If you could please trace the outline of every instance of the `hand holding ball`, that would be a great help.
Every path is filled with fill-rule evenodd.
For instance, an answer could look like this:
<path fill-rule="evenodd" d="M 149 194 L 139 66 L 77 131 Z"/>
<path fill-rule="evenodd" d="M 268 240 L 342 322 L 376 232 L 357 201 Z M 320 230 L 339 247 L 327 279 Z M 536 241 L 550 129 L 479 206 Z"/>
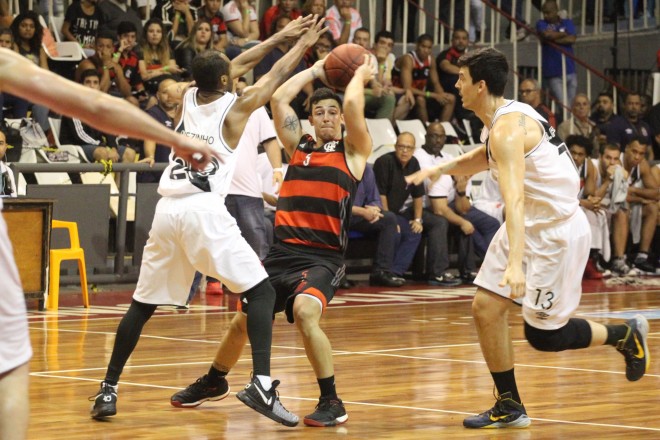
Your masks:
<path fill-rule="evenodd" d="M 369 52 L 361 46 L 354 44 L 343 44 L 332 50 L 327 56 L 324 61 L 324 70 L 327 83 L 332 87 L 343 90 L 349 83 L 358 67 L 364 63 L 365 59 L 364 55 L 370 54 Z"/>

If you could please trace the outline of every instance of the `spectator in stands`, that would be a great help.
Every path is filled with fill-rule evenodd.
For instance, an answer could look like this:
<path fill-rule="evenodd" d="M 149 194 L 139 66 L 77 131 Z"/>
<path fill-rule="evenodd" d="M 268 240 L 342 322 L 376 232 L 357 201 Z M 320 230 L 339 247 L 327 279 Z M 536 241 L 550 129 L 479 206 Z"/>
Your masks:
<path fill-rule="evenodd" d="M 111 95 L 128 99 L 132 98 L 131 87 L 124 74 L 122 66 L 119 63 L 119 57 L 114 57 L 114 35 L 109 31 L 102 31 L 97 36 L 95 41 L 96 49 L 95 54 L 91 57 L 80 62 L 75 74 L 75 77 L 78 82 L 82 82 L 81 73 L 90 69 L 95 69 L 100 79 L 100 90 Z"/>
<path fill-rule="evenodd" d="M 512 0 L 502 0 L 500 4 L 502 10 L 507 14 L 511 16 L 516 20 L 517 24 L 516 39 L 520 41 L 524 40 L 528 34 L 528 32 L 523 25 L 527 24 L 526 23 L 522 11 L 523 0 L 516 0 L 516 8 L 513 12 L 512 4 Z M 511 31 L 511 25 L 510 23 L 505 32 L 505 38 L 509 39 Z M 498 3 L 494 0 L 486 0 L 495 5 Z"/>
<path fill-rule="evenodd" d="M 536 79 L 523 79 L 519 87 L 520 100 L 534 108 L 539 114 L 545 118 L 552 127 L 557 128 L 556 118 L 553 112 L 543 103 L 542 99 L 541 90 Z"/>
<path fill-rule="evenodd" d="M 239 54 L 241 50 L 246 49 L 258 43 L 259 33 L 258 17 L 255 8 L 250 4 L 249 0 L 230 0 L 222 7 L 221 11 L 228 29 L 229 46 L 227 48 L 227 56 L 232 59 Z"/>
<path fill-rule="evenodd" d="M 0 131 L 0 198 L 5 197 L 16 197 L 17 195 L 15 182 L 12 170 L 5 164 L 5 154 L 8 146 L 4 132 Z"/>
<path fill-rule="evenodd" d="M 175 48 L 179 43 L 183 41 L 189 36 L 194 24 L 197 20 L 197 8 L 190 5 L 190 0 L 170 0 L 163 2 L 161 6 L 156 8 L 153 17 L 159 17 L 163 26 L 167 32 L 167 39 L 170 43 L 171 48 Z"/>
<path fill-rule="evenodd" d="M 155 104 L 155 97 L 151 103 L 150 98 L 146 92 L 144 84 L 139 72 L 139 57 L 136 51 L 137 45 L 137 29 L 133 23 L 129 21 L 119 22 L 117 29 L 118 40 L 113 57 L 113 61 L 118 62 L 123 70 L 124 76 L 129 84 L 131 89 L 131 96 L 126 99 L 135 105 L 143 107 L 148 107 Z"/>
<path fill-rule="evenodd" d="M 432 213 L 445 219 L 449 224 L 457 226 L 460 230 L 458 234 L 458 264 L 460 276 L 464 283 L 471 283 L 476 275 L 474 256 L 483 257 L 495 233 L 499 228 L 500 224 L 498 220 L 472 206 L 469 199 L 469 176 L 462 176 L 454 178 L 449 175 L 444 175 L 432 183 L 428 178 L 425 182 L 427 198 L 427 207 Z M 424 145 L 415 151 L 415 156 L 418 160 L 421 168 L 428 168 L 453 158 L 442 152 L 447 138 L 444 128 L 441 123 L 435 122 L 428 125 Z M 439 253 L 443 259 L 448 257 L 447 237 L 438 243 L 441 247 Z"/>
<path fill-rule="evenodd" d="M 381 156 L 375 161 L 373 169 L 381 201 L 382 211 L 395 213 L 400 235 L 400 242 L 396 250 L 391 270 L 395 279 L 402 278 L 411 264 L 422 237 L 423 225 L 423 203 L 424 189 L 423 185 L 407 185 L 404 177 L 419 170 L 419 163 L 413 155 L 415 148 L 415 138 L 411 133 L 403 132 L 397 137 L 395 151 Z"/>
<path fill-rule="evenodd" d="M 650 248 L 656 228 L 658 213 L 658 202 L 660 198 L 660 187 L 651 172 L 649 163 L 645 158 L 649 146 L 645 138 L 638 136 L 632 138 L 626 146 L 623 156 L 623 167 L 628 173 L 628 191 L 626 200 L 630 206 L 630 228 L 633 244 L 639 243 L 639 249 L 633 261 L 634 267 L 645 272 L 655 272 L 655 268 L 648 258 Z"/>
<path fill-rule="evenodd" d="M 595 123 L 589 117 L 591 105 L 590 101 L 587 95 L 582 93 L 578 93 L 573 100 L 571 117 L 561 123 L 557 129 L 557 133 L 562 140 L 566 140 L 570 135 L 578 135 L 589 139 L 591 143 L 596 143 L 596 136 Z"/>
<path fill-rule="evenodd" d="M 72 2 L 65 12 L 65 16 L 61 31 L 63 36 L 66 41 L 77 41 L 85 49 L 89 49 L 85 53 L 91 54 L 95 48 L 95 42 L 96 36 L 103 22 L 102 12 L 97 7 L 97 0 L 79 0 L 81 1 Z"/>
<path fill-rule="evenodd" d="M 369 51 L 371 50 L 370 35 L 370 30 L 364 27 L 362 27 L 357 29 L 354 33 L 353 38 L 351 42 L 360 46 L 364 48 Z"/>
<path fill-rule="evenodd" d="M 102 15 L 102 29 L 107 29 L 119 34 L 118 28 L 120 23 L 124 22 L 128 22 L 132 23 L 136 30 L 136 34 L 142 35 L 142 22 L 137 11 L 129 6 L 126 0 L 105 0 L 99 3 L 98 7 Z"/>
<path fill-rule="evenodd" d="M 199 19 L 204 18 L 210 21 L 213 39 L 213 47 L 217 50 L 224 52 L 228 44 L 227 31 L 227 27 L 223 17 L 220 11 L 222 0 L 205 0 L 204 5 L 198 11 Z"/>
<path fill-rule="evenodd" d="M 0 47 L 5 48 L 16 51 L 16 48 L 14 42 L 12 30 L 8 27 L 0 27 Z"/>
<path fill-rule="evenodd" d="M 40 67 L 44 69 L 48 70 L 48 63 L 46 54 L 42 46 L 43 32 L 43 28 L 40 23 L 38 15 L 32 11 L 26 11 L 16 16 L 11 25 L 11 30 L 13 35 L 14 45 L 18 53 L 30 60 Z M 31 107 L 31 116 L 41 127 L 45 132 L 49 129 L 48 118 L 49 111 L 47 107 L 39 104 L 35 104 L 27 103 L 29 107 L 25 107 L 26 101 L 17 99 L 12 102 L 18 106 L 14 108 L 14 118 L 23 118 L 27 116 L 27 109 Z"/>
<path fill-rule="evenodd" d="M 310 67 L 319 60 L 323 59 L 334 49 L 335 45 L 332 35 L 328 31 L 326 33 L 320 36 L 317 42 L 305 56 L 304 59 L 307 66 Z M 315 84 L 315 89 L 317 88 Z M 323 87 L 328 87 L 324 85 Z"/>
<path fill-rule="evenodd" d="M 175 61 L 169 44 L 163 33 L 163 25 L 160 19 L 151 19 L 144 25 L 144 33 L 142 47 L 142 57 L 139 62 L 140 75 L 145 83 L 146 91 L 153 96 L 157 91 L 160 80 L 167 77 L 179 75 L 182 71 Z"/>
<path fill-rule="evenodd" d="M 658 270 L 660 267 L 660 201 L 657 203 L 659 212 L 653 242 L 651 248 L 651 252 L 649 255 L 649 260 L 656 268 L 656 275 L 660 275 L 660 271 Z M 651 171 L 655 179 L 656 183 L 660 183 L 660 162 L 655 164 L 651 169 Z"/>
<path fill-rule="evenodd" d="M 371 286 L 399 287 L 405 284 L 405 280 L 392 274 L 392 269 L 397 249 L 401 245 L 406 249 L 407 243 L 401 243 L 402 239 L 411 239 L 416 242 L 420 242 L 417 236 L 399 234 L 396 214 L 390 211 L 383 211 L 381 198 L 378 190 L 374 173 L 371 165 L 367 164 L 361 181 L 358 186 L 353 203 L 350 224 L 350 230 L 359 232 L 368 237 L 377 239 L 377 247 L 369 280 Z"/>
<path fill-rule="evenodd" d="M 414 107 L 416 109 L 418 118 L 425 124 L 433 120 L 451 121 L 456 99 L 451 93 L 446 93 L 440 83 L 435 64 L 431 58 L 433 39 L 429 34 L 423 34 L 418 37 L 415 49 L 405 54 L 396 60 L 393 78 L 394 85 L 403 89 L 414 96 L 415 100 L 411 106 L 409 99 L 399 99 L 394 114 L 394 119 L 405 119 Z M 428 99 L 433 99 L 443 106 L 439 118 L 433 115 L 431 119 L 427 109 Z"/>
<path fill-rule="evenodd" d="M 194 57 L 198 54 L 204 51 L 212 48 L 212 35 L 211 24 L 204 17 L 195 23 L 189 36 L 182 42 L 178 45 L 175 51 L 175 56 L 176 64 L 182 69 L 181 78 L 184 82 L 192 79 L 192 71 L 191 67 Z"/>
<path fill-rule="evenodd" d="M 365 113 L 368 118 L 385 118 L 394 122 L 394 110 L 396 103 L 396 94 L 403 94 L 403 89 L 394 87 L 392 83 L 392 72 L 396 59 L 392 51 L 394 43 L 394 35 L 388 31 L 381 31 L 376 35 L 372 56 L 371 54 L 372 63 L 377 66 L 377 71 L 368 88 L 365 88 Z"/>
<path fill-rule="evenodd" d="M 538 34 L 542 41 L 542 68 L 544 87 L 548 88 L 556 100 L 566 106 L 570 105 L 574 98 L 577 90 L 577 77 L 574 60 L 570 57 L 574 55 L 573 46 L 577 38 L 574 24 L 571 19 L 563 19 L 558 15 L 559 10 L 556 0 L 547 0 L 542 5 L 543 19 L 537 21 L 536 28 Z M 565 59 L 566 73 L 564 77 L 562 67 L 562 58 L 566 52 Z M 566 81 L 567 95 L 564 99 L 563 90 L 563 81 Z"/>
<path fill-rule="evenodd" d="M 325 0 L 305 0 L 301 11 L 303 16 L 310 15 L 317 15 L 319 20 L 325 20 L 326 4 Z M 330 25 L 326 21 L 326 26 Z"/>
<path fill-rule="evenodd" d="M 358 10 L 352 7 L 355 1 L 351 0 L 334 0 L 334 5 L 326 11 L 325 17 L 330 27 L 330 31 L 338 45 L 344 44 L 352 41 L 356 30 L 362 27 L 362 19 Z"/>
<path fill-rule="evenodd" d="M 597 189 L 595 195 L 601 197 L 600 204 L 604 209 L 609 221 L 609 227 L 611 232 L 612 256 L 610 268 L 614 275 L 625 276 L 630 272 L 630 268 L 625 259 L 625 251 L 630 228 L 629 219 L 629 211 L 626 204 L 628 185 L 628 175 L 621 162 L 621 153 L 618 146 L 614 144 L 605 144 L 601 152 L 597 167 L 598 175 L 596 185 Z"/>
<path fill-rule="evenodd" d="M 167 93 L 167 89 L 177 83 L 170 76 L 160 82 L 156 96 L 158 103 L 145 111 L 153 118 L 169 129 L 174 129 L 174 119 L 177 108 L 177 102 Z M 149 164 L 158 163 L 168 163 L 171 149 L 167 146 L 144 140 L 142 151 L 142 156 L 144 161 Z M 154 172 L 145 172 L 143 173 L 138 173 L 137 178 L 138 182 L 158 182 L 162 173 Z"/>
<path fill-rule="evenodd" d="M 92 162 L 104 160 L 131 162 L 135 162 L 136 154 L 134 149 L 123 146 L 118 147 L 114 136 L 107 135 L 84 123 L 79 119 L 75 118 L 63 117 L 61 126 L 60 137 L 60 143 L 77 145 L 81 146 L 88 161 Z M 89 69 L 81 73 L 80 79 L 81 84 L 86 87 L 97 90 L 101 90 L 101 79 L 95 69 Z"/>
<path fill-rule="evenodd" d="M 5 114 L 5 108 L 9 108 L 11 107 L 13 115 L 20 115 L 18 117 L 26 117 L 30 104 L 27 100 L 5 93 L 0 93 L 0 124 L 4 120 Z M 10 28 L 0 28 L 0 48 L 4 48 L 16 51 L 13 39 L 13 34 Z"/>
<path fill-rule="evenodd" d="M 259 24 L 260 32 L 260 39 L 263 41 L 272 35 L 271 30 L 273 21 L 280 15 L 287 15 L 291 20 L 295 20 L 296 18 L 300 17 L 302 13 L 298 6 L 298 0 L 278 0 L 276 5 L 272 6 L 265 11 Z"/>
<path fill-rule="evenodd" d="M 612 95 L 607 92 L 600 92 L 597 99 L 595 112 L 591 115 L 591 119 L 596 123 L 596 128 L 597 132 L 596 137 L 599 147 L 600 152 L 608 142 L 607 138 L 607 134 L 610 125 L 614 124 L 615 125 L 625 122 L 617 120 L 624 117 L 614 114 L 614 101 Z"/>
<path fill-rule="evenodd" d="M 640 119 L 640 111 L 641 101 L 639 93 L 632 92 L 627 95 L 625 99 L 622 118 L 615 118 L 608 124 L 601 129 L 601 133 L 605 135 L 608 142 L 618 144 L 622 152 L 634 137 L 641 137 L 645 145 L 652 145 L 652 141 L 651 130 L 647 123 Z"/>
<path fill-rule="evenodd" d="M 283 57 L 296 42 L 287 40 L 279 44 L 256 65 L 253 72 L 255 82 L 272 69 L 276 62 Z M 303 88 L 303 92 L 298 95 L 298 97 L 291 102 L 291 106 L 296 112 L 300 119 L 306 114 L 308 99 L 314 91 L 312 83 L 308 83 Z M 273 24 L 273 34 L 278 32 L 286 27 L 291 20 L 288 16 L 279 16 Z M 298 73 L 303 71 L 307 68 L 305 63 L 302 59 L 294 69 L 290 76 L 293 76 Z"/>
<path fill-rule="evenodd" d="M 14 18 L 12 14 L 9 11 L 7 0 L 0 0 L 0 28 L 9 28 Z"/>
<path fill-rule="evenodd" d="M 596 167 L 590 158 L 593 144 L 589 138 L 579 135 L 569 135 L 565 140 L 578 170 L 581 188 L 578 195 L 580 206 L 587 218 L 591 229 L 591 242 L 590 255 L 583 276 L 587 279 L 603 279 L 603 273 L 597 268 L 600 255 L 608 262 L 610 258 L 610 235 L 607 216 L 605 212 L 606 207 L 601 204 L 607 185 L 597 188 L 598 172 Z"/>
<path fill-rule="evenodd" d="M 453 114 L 457 120 L 461 121 L 464 119 L 477 119 L 472 111 L 464 109 L 457 89 L 455 85 L 458 79 L 458 73 L 459 69 L 456 64 L 459 58 L 467 52 L 469 42 L 468 37 L 468 33 L 465 29 L 459 28 L 455 28 L 452 34 L 451 42 L 451 46 L 442 52 L 437 56 L 435 61 L 440 83 L 445 92 L 450 93 L 455 97 L 455 105 Z M 433 106 L 438 106 L 434 103 L 429 104 Z"/>
<path fill-rule="evenodd" d="M 27 11 L 16 16 L 11 25 L 15 46 L 20 54 L 34 62 L 36 65 L 48 70 L 47 56 L 42 46 L 43 32 L 43 28 L 40 23 L 38 14 L 32 11 Z"/>

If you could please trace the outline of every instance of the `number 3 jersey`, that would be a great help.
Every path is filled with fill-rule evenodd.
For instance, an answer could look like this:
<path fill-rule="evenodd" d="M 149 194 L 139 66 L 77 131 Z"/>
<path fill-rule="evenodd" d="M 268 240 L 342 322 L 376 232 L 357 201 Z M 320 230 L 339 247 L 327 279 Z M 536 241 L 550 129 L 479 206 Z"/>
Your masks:
<path fill-rule="evenodd" d="M 492 129 L 499 117 L 512 112 L 522 113 L 538 122 L 544 131 L 541 141 L 525 155 L 524 194 L 525 226 L 549 224 L 569 218 L 576 212 L 579 206 L 578 195 L 580 188 L 580 179 L 576 167 L 566 146 L 555 134 L 554 130 L 541 115 L 536 112 L 531 106 L 515 101 L 507 101 L 504 105 L 498 108 L 491 123 Z M 486 143 L 490 172 L 495 181 L 499 181 L 497 164 L 492 156 L 488 141 L 489 127 L 484 127 L 481 136 L 481 141 Z"/>
<path fill-rule="evenodd" d="M 227 194 L 234 170 L 236 161 L 236 154 L 226 143 L 222 136 L 222 126 L 227 115 L 238 96 L 232 93 L 226 93 L 218 99 L 208 104 L 198 104 L 197 99 L 197 88 L 192 88 L 185 93 L 183 100 L 183 107 L 181 119 L 175 130 L 184 135 L 204 141 L 219 155 L 219 159 L 214 157 L 206 168 L 202 171 L 195 171 L 189 163 L 178 157 L 172 152 L 169 159 L 169 164 L 161 176 L 158 192 L 163 196 L 176 196 L 206 192 L 219 193 L 223 196 Z"/>

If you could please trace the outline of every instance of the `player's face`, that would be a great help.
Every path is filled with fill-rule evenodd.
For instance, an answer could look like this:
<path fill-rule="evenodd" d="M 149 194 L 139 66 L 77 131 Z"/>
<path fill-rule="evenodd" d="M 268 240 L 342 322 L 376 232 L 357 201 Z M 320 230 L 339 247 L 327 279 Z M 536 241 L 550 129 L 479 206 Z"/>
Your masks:
<path fill-rule="evenodd" d="M 452 41 L 452 46 L 460 52 L 462 52 L 467 48 L 468 44 L 468 34 L 462 31 L 458 31 L 453 34 Z"/>
<path fill-rule="evenodd" d="M 582 147 L 577 145 L 573 145 L 570 147 L 570 151 L 574 161 L 577 166 L 581 166 L 584 164 L 586 157 L 586 150 Z"/>
<path fill-rule="evenodd" d="M 333 99 L 325 99 L 315 103 L 310 114 L 309 119 L 310 123 L 314 126 L 317 139 L 324 141 L 328 141 L 341 138 L 341 126 L 344 122 L 342 113 L 337 102 Z"/>
<path fill-rule="evenodd" d="M 197 44 L 202 45 L 206 45 L 211 39 L 211 29 L 209 23 L 201 23 L 198 27 L 196 33 L 196 40 Z"/>
<path fill-rule="evenodd" d="M 9 33 L 0 35 L 0 47 L 5 48 L 11 49 L 12 43 L 12 37 Z"/>
<path fill-rule="evenodd" d="M 89 76 L 84 79 L 82 85 L 91 89 L 100 90 L 100 80 L 98 76 Z"/>
<path fill-rule="evenodd" d="M 221 0 L 206 0 L 205 4 L 205 8 L 210 12 L 214 14 L 218 12 L 221 6 Z"/>
<path fill-rule="evenodd" d="M 416 50 L 417 54 L 420 59 L 421 60 L 425 60 L 431 55 L 432 51 L 432 42 L 427 40 L 425 40 L 420 43 L 416 45 Z"/>
<path fill-rule="evenodd" d="M 638 165 L 644 159 L 646 152 L 646 145 L 641 144 L 637 141 L 633 141 L 627 146 L 625 151 L 626 161 L 634 166 Z"/>
<path fill-rule="evenodd" d="M 149 44 L 154 46 L 159 44 L 162 39 L 162 30 L 161 26 L 156 23 L 152 23 L 147 30 L 147 41 Z"/>
<path fill-rule="evenodd" d="M 588 117 L 590 110 L 590 103 L 588 99 L 584 96 L 578 96 L 574 99 L 573 110 L 574 115 L 581 119 Z"/>
<path fill-rule="evenodd" d="M 480 87 L 482 86 L 483 80 L 476 84 L 474 84 L 468 68 L 464 66 L 459 69 L 459 74 L 458 79 L 455 85 L 461 97 L 464 108 L 471 110 L 473 110 L 477 100 Z"/>
<path fill-rule="evenodd" d="M 0 131 L 0 159 L 4 158 L 6 151 L 7 147 L 6 138 L 4 133 Z"/>
<path fill-rule="evenodd" d="M 26 18 L 19 25 L 18 29 L 19 33 L 19 37 L 24 40 L 29 40 L 33 38 L 35 33 L 35 24 L 32 19 Z"/>
<path fill-rule="evenodd" d="M 413 136 L 404 133 L 400 135 L 397 139 L 395 147 L 395 155 L 401 164 L 405 166 L 409 162 L 413 156 L 415 149 L 415 140 Z"/>
<path fill-rule="evenodd" d="M 601 162 L 605 170 L 610 166 L 616 165 L 620 163 L 620 152 L 617 150 L 609 149 L 605 149 L 601 157 Z"/>
<path fill-rule="evenodd" d="M 369 33 L 368 32 L 360 31 L 361 32 L 356 32 L 353 39 L 353 43 L 361 46 L 368 50 L 370 49 L 369 41 L 370 37 Z"/>
<path fill-rule="evenodd" d="M 375 49 L 376 55 L 381 57 L 385 57 L 391 53 L 393 48 L 394 41 L 390 38 L 380 37 L 378 41 L 375 44 Z"/>

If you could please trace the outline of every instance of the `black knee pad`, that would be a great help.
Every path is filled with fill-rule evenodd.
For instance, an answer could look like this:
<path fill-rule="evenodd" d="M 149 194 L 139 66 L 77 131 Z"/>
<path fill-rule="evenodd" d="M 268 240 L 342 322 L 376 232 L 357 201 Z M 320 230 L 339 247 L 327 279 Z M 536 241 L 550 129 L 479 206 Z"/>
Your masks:
<path fill-rule="evenodd" d="M 578 349 L 588 347 L 591 341 L 592 333 L 589 323 L 585 320 L 581 319 L 571 318 L 567 324 L 559 329 L 551 330 L 542 330 L 534 327 L 525 322 L 524 326 L 525 336 L 531 346 L 540 351 L 551 352 L 557 352 L 572 349 Z"/>
<path fill-rule="evenodd" d="M 250 304 L 259 303 L 261 308 L 263 306 L 273 308 L 275 303 L 276 294 L 274 289 L 267 278 L 266 278 L 259 283 L 241 294 L 242 309 L 246 314 Z"/>

